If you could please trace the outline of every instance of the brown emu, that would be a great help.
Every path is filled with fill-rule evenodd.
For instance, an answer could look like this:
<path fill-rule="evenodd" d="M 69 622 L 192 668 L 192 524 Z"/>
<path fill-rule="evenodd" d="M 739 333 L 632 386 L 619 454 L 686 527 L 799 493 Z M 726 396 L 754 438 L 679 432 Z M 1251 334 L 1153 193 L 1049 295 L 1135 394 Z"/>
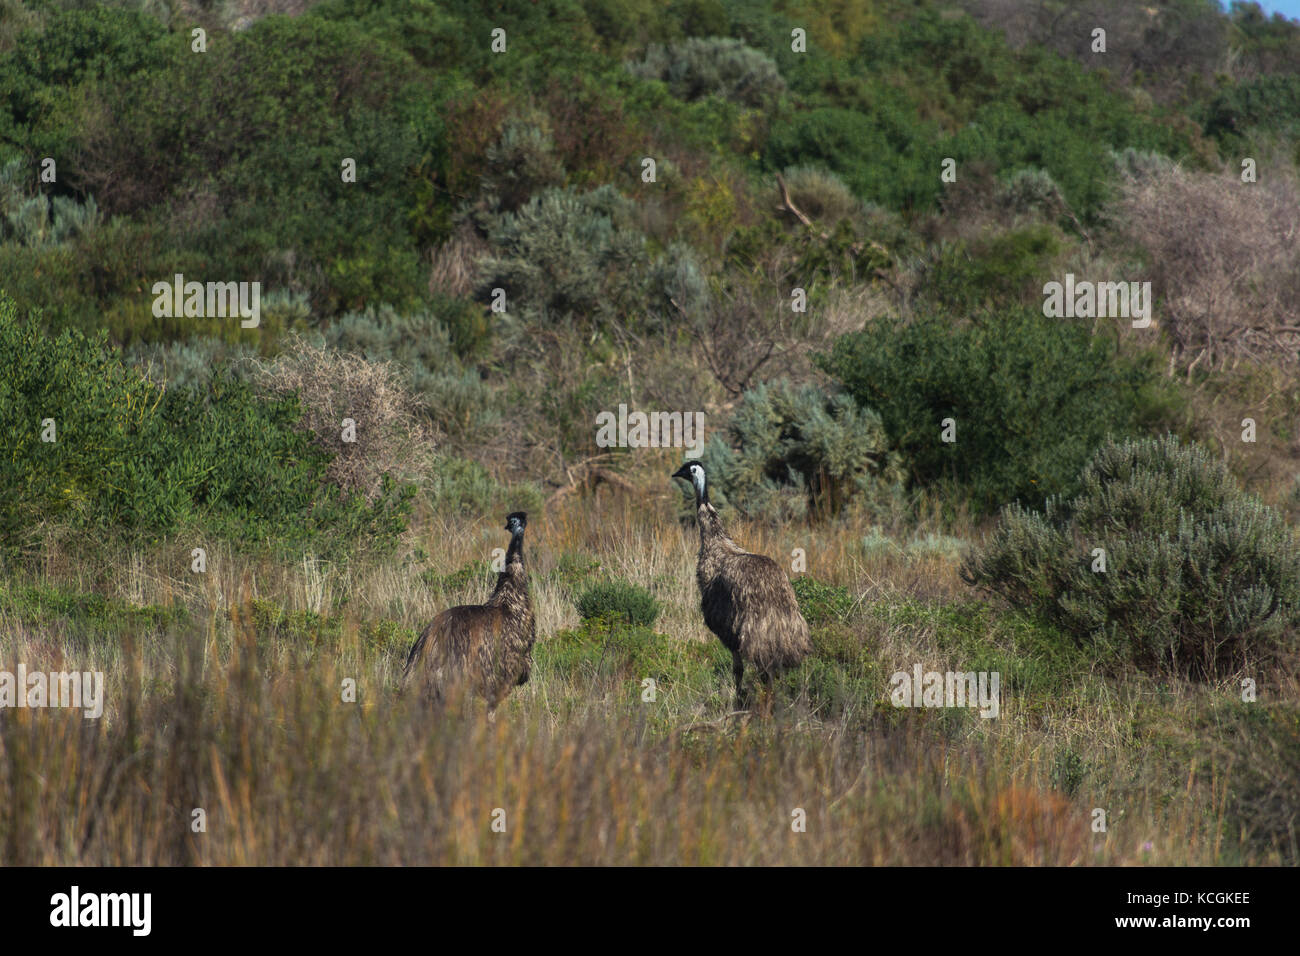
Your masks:
<path fill-rule="evenodd" d="M 738 708 L 743 706 L 742 679 L 745 662 L 756 668 L 764 684 L 769 684 L 774 673 L 800 663 L 811 650 L 808 625 L 801 614 L 790 581 L 778 565 L 768 557 L 744 551 L 727 534 L 709 500 L 706 473 L 701 462 L 688 459 L 672 477 L 684 479 L 694 486 L 700 536 L 697 575 L 701 596 L 701 607 L 706 625 L 732 654 Z"/>
<path fill-rule="evenodd" d="M 425 629 L 409 652 L 404 670 L 404 681 L 410 681 L 419 670 L 422 693 L 429 702 L 439 706 L 454 692 L 477 694 L 485 699 L 492 712 L 513 688 L 528 682 L 536 627 L 530 599 L 522 549 L 527 515 L 521 511 L 509 514 L 505 527 L 511 534 L 504 570 L 499 573 L 495 589 L 485 604 L 455 606 L 440 613 Z"/>

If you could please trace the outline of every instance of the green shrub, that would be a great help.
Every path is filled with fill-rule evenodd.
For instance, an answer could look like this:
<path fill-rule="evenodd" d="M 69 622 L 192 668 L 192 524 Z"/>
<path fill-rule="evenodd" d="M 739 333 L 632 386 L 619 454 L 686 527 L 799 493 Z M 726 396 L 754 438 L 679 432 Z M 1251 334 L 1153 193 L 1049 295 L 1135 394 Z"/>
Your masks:
<path fill-rule="evenodd" d="M 1109 78 L 1032 45 L 1015 50 L 1000 36 L 935 5 L 916 6 L 905 16 L 887 19 L 866 32 L 840 62 L 829 56 L 792 56 L 785 73 L 810 108 L 775 118 L 764 158 L 769 169 L 808 163 L 823 165 L 842 178 L 857 195 L 897 211 L 931 209 L 942 194 L 940 160 L 955 158 L 960 178 L 974 163 L 985 163 L 1002 173 L 1029 166 L 1046 169 L 1081 218 L 1095 218 L 1108 198 L 1108 161 L 1100 145 L 1158 150 L 1180 159 L 1193 151 L 1186 124 L 1181 131 L 1153 111 L 1142 112 L 1127 92 L 1115 90 Z"/>
<path fill-rule="evenodd" d="M 74 110 L 79 98 L 79 87 L 90 82 L 127 85 L 134 82 L 164 55 L 167 32 L 157 19 L 137 10 L 130 10 L 110 5 L 88 5 L 87 9 L 61 10 L 55 5 L 43 5 L 55 8 L 43 11 L 42 22 L 18 34 L 11 50 L 0 56 L 0 88 L 7 92 L 0 106 L 0 142 L 8 141 L 35 158 L 68 156 L 69 137 L 77 131 Z"/>
<path fill-rule="evenodd" d="M 0 610 L 7 619 L 21 622 L 31 628 L 57 627 L 70 633 L 92 639 L 108 634 L 125 632 L 161 634 L 174 624 L 188 622 L 191 613 L 183 606 L 137 605 L 91 593 L 83 593 L 58 587 L 28 586 L 8 583 L 0 585 Z"/>
<path fill-rule="evenodd" d="M 860 409 L 846 393 L 826 393 L 815 385 L 795 386 L 785 379 L 757 386 L 744 393 L 723 434 L 714 434 L 701 456 L 710 475 L 710 493 L 716 506 L 736 508 L 746 514 L 768 520 L 793 520 L 812 514 L 835 515 L 854 499 L 903 480 L 897 454 L 891 453 L 880 418 L 873 411 Z"/>
<path fill-rule="evenodd" d="M 250 378 L 251 369 L 247 360 L 257 355 L 254 349 L 241 343 L 229 343 L 216 337 L 198 337 L 169 345 L 157 342 L 136 342 L 122 351 L 124 360 L 152 382 L 170 389 L 180 389 L 196 394 L 205 392 L 215 377 L 230 376 L 242 379 Z"/>
<path fill-rule="evenodd" d="M 80 90 L 78 111 L 68 110 L 63 121 L 76 124 L 61 179 L 94 196 L 109 212 L 139 214 L 148 210 L 174 224 L 172 243 L 202 251 L 206 273 L 287 286 L 292 275 L 309 284 L 312 300 L 325 315 L 383 300 L 407 306 L 421 295 L 427 278 L 415 240 L 419 210 L 412 208 L 424 159 L 435 167 L 445 150 L 435 94 L 414 79 L 410 57 L 350 25 L 311 17 L 272 17 L 261 19 L 249 29 L 220 36 L 221 53 L 196 57 L 175 33 L 130 83 L 91 77 Z M 340 165 L 345 158 L 356 160 L 357 182 L 343 182 Z"/>
<path fill-rule="evenodd" d="M 486 302 L 498 286 L 506 291 L 507 312 L 517 322 L 557 325 L 570 318 L 596 324 L 625 318 L 645 300 L 645 238 L 632 224 L 632 204 L 608 184 L 585 194 L 569 189 L 550 189 L 537 194 L 517 211 L 491 217 L 488 238 L 494 252 L 479 262 L 478 296 Z"/>
<path fill-rule="evenodd" d="M 492 570 L 490 562 L 484 559 L 478 559 L 460 567 L 456 571 L 443 575 L 438 575 L 426 570 L 421 575 L 422 582 L 430 587 L 449 593 L 460 591 L 477 582 L 496 582 L 496 573 Z"/>
<path fill-rule="evenodd" d="M 371 534 L 381 546 L 406 526 L 411 492 L 385 481 L 371 503 L 324 483 L 331 456 L 318 451 L 296 427 L 302 413 L 296 398 L 263 402 L 248 383 L 225 377 L 213 378 L 202 392 L 159 388 L 122 363 L 121 354 L 107 348 L 105 332 L 92 340 L 71 329 L 50 337 L 34 320 L 18 321 L 12 301 L 0 296 L 0 419 L 7 423 L 10 452 L 0 457 L 0 482 L 12 490 L 0 504 L 0 541 L 15 544 L 45 521 L 56 521 L 75 527 L 112 527 L 144 534 L 167 533 L 195 521 L 220 534 L 256 540 L 274 536 L 285 542 L 329 528 L 344 535 Z"/>
<path fill-rule="evenodd" d="M 897 210 L 930 207 L 939 193 L 937 156 L 932 156 L 938 131 L 911 116 L 906 116 L 893 107 L 872 113 L 824 105 L 775 124 L 764 156 L 769 166 L 779 169 L 794 165 L 814 164 L 832 171 L 860 198 Z"/>
<path fill-rule="evenodd" d="M 487 196 L 491 207 L 503 211 L 515 211 L 538 191 L 563 185 L 565 171 L 555 149 L 555 145 L 549 130 L 537 122 L 531 122 L 513 117 L 504 124 L 499 139 L 488 149 L 481 179 L 481 189 Z"/>
<path fill-rule="evenodd" d="M 811 218 L 832 227 L 844 219 L 854 220 L 863 213 L 863 204 L 840 178 L 833 173 L 815 166 L 802 165 L 789 167 L 784 172 L 784 177 L 792 202 L 803 212 Z"/>
<path fill-rule="evenodd" d="M 925 314 L 910 322 L 890 318 L 872 322 L 862 331 L 841 337 L 818 364 L 841 381 L 861 406 L 878 412 L 890 440 L 918 485 L 947 484 L 963 495 L 977 512 L 994 512 L 1001 505 L 1020 498 L 1034 504 L 1053 494 L 1071 493 L 1077 486 L 1080 469 L 1109 432 L 1121 436 L 1137 433 L 1163 414 L 1167 389 L 1150 354 L 1116 354 L 1109 340 L 1092 336 L 1086 323 L 1046 318 L 1039 309 L 1007 309 L 954 327 L 946 317 Z M 955 421 L 955 442 L 941 441 L 945 418 Z"/>
<path fill-rule="evenodd" d="M 652 626 L 660 611 L 660 604 L 648 590 L 622 579 L 608 579 L 589 586 L 577 598 L 574 603 L 582 620 L 603 619 L 609 621 L 622 620 L 633 626 L 648 628 Z"/>
<path fill-rule="evenodd" d="M 692 37 L 683 41 L 666 45 L 650 44 L 642 61 L 628 64 L 628 69 L 639 77 L 664 81 L 676 98 L 690 101 L 712 94 L 759 110 L 771 110 L 785 89 L 785 82 L 772 59 L 764 53 L 749 47 L 738 39 L 721 37 Z"/>
<path fill-rule="evenodd" d="M 565 550 L 559 555 L 550 573 L 551 578 L 569 593 L 573 593 L 578 587 L 584 584 L 592 577 L 600 572 L 602 565 L 598 559 L 589 554 Z"/>
<path fill-rule="evenodd" d="M 1052 222 L 1068 212 L 1068 206 L 1058 185 L 1047 171 L 1030 167 L 1016 170 L 999 183 L 997 191 L 997 202 L 1019 214 L 1035 214 Z"/>
<path fill-rule="evenodd" d="M 1218 139 L 1226 149 L 1240 149 L 1246 146 L 1250 134 L 1262 131 L 1272 135 L 1295 136 L 1300 133 L 1300 77 L 1293 75 L 1263 75 L 1242 83 L 1224 85 L 1203 109 L 1202 119 L 1207 135 Z"/>
<path fill-rule="evenodd" d="M 984 236 L 972 242 L 958 242 L 941 246 L 930 263 L 920 271 L 920 280 L 924 295 L 937 305 L 958 314 L 965 314 L 980 308 L 1041 302 L 1042 275 L 1050 272 L 1052 263 L 1062 250 L 1059 233 L 1051 225 L 1039 224 Z"/>
<path fill-rule="evenodd" d="M 1225 466 L 1202 447 L 1167 438 L 1104 443 L 1083 471 L 1077 496 L 1049 499 L 1042 513 L 1014 505 L 1005 510 L 992 537 L 963 567 L 963 577 L 973 585 L 995 592 L 1095 648 L 1113 663 L 1204 677 L 1220 676 L 1283 651 L 1300 623 L 1300 556 L 1293 533 L 1274 510 L 1241 491 Z M 1098 549 L 1104 549 L 1105 571 L 1096 570 Z"/>
<path fill-rule="evenodd" d="M 855 603 L 847 588 L 823 583 L 802 574 L 791 581 L 801 612 L 810 625 L 818 626 L 842 621 L 853 608 Z"/>
<path fill-rule="evenodd" d="M 99 225 L 102 217 L 92 196 L 82 202 L 59 194 L 51 198 L 40 192 L 34 192 L 36 179 L 16 157 L 0 167 L 0 242 L 12 241 L 35 247 L 64 242 L 77 235 L 91 231 Z M 27 189 L 22 188 L 24 178 L 31 186 Z"/>
<path fill-rule="evenodd" d="M 721 669 L 718 642 L 679 641 L 641 625 L 628 624 L 624 619 L 593 618 L 582 621 L 577 628 L 560 630 L 535 646 L 534 655 L 538 668 L 570 678 L 578 677 L 589 679 L 607 676 L 633 683 L 638 691 L 643 680 L 651 677 L 659 686 L 688 685 L 711 691 L 721 684 L 714 674 Z"/>
<path fill-rule="evenodd" d="M 495 479 L 487 469 L 478 462 L 453 455 L 440 455 L 434 462 L 434 473 L 429 481 L 428 492 L 432 503 L 440 512 L 476 515 L 514 510 L 539 511 L 543 503 L 543 496 L 538 485 L 527 483 L 507 485 Z"/>

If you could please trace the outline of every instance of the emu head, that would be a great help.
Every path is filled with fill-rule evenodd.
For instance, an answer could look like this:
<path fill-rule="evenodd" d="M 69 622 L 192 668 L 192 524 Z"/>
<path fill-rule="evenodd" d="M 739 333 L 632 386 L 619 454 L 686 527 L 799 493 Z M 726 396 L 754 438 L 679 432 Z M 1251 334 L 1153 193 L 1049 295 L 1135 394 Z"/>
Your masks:
<path fill-rule="evenodd" d="M 522 512 L 514 512 L 507 516 L 505 528 L 513 536 L 522 535 L 526 526 L 526 513 Z"/>
<path fill-rule="evenodd" d="M 703 464 L 699 461 L 692 459 L 685 462 L 671 477 L 679 478 L 691 483 L 695 489 L 697 501 L 707 501 L 707 480 Z"/>

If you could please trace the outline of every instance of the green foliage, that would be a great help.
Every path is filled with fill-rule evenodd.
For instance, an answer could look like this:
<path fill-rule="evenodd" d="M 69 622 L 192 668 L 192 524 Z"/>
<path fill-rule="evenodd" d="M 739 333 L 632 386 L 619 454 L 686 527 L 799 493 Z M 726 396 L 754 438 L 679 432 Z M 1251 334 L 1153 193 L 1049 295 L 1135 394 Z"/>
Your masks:
<path fill-rule="evenodd" d="M 337 639 L 342 632 L 343 619 L 339 617 L 328 617 L 305 609 L 291 610 L 273 601 L 253 597 L 247 608 L 251 624 L 260 643 L 270 646 L 295 646 L 301 648 L 308 648 Z M 240 614 L 242 609 L 230 608 L 231 617 Z"/>
<path fill-rule="evenodd" d="M 428 570 L 421 574 L 421 580 L 430 587 L 449 593 L 461 591 L 477 582 L 494 582 L 497 576 L 492 570 L 490 562 L 485 559 L 477 559 L 446 575 L 437 575 Z"/>
<path fill-rule="evenodd" d="M 907 131 L 901 143 L 888 126 L 889 119 L 903 120 L 895 114 L 870 114 L 852 109 L 826 106 L 811 110 L 774 126 L 765 157 L 769 165 L 778 169 L 793 165 L 814 163 L 828 168 L 844 181 L 858 197 L 895 209 L 925 208 L 932 204 L 938 194 L 938 157 L 928 155 L 937 132 L 917 124 Z"/>
<path fill-rule="evenodd" d="M 247 379 L 247 360 L 257 355 L 252 348 L 238 343 L 232 344 L 217 338 L 203 337 L 169 345 L 158 343 L 135 342 L 123 352 L 125 362 L 133 366 L 144 376 L 157 384 L 198 394 L 207 391 L 214 377 L 230 376 Z"/>
<path fill-rule="evenodd" d="M 693 37 L 683 41 L 666 45 L 651 43 L 641 61 L 628 64 L 629 70 L 638 77 L 664 81 L 674 96 L 685 101 L 708 96 L 718 96 L 758 110 L 771 110 L 785 90 L 785 83 L 774 61 L 768 56 L 736 39 L 720 37 Z"/>
<path fill-rule="evenodd" d="M 538 191 L 561 186 L 564 180 L 563 164 L 557 155 L 552 135 L 544 126 L 513 117 L 504 124 L 500 137 L 488 150 L 481 180 L 481 190 L 488 197 L 491 207 L 503 211 L 515 211 Z"/>
<path fill-rule="evenodd" d="M 710 494 L 718 506 L 732 506 L 751 516 L 784 521 L 816 514 L 833 516 L 853 500 L 902 481 L 898 456 L 891 451 L 880 417 L 868 409 L 859 408 L 847 393 L 828 394 L 812 384 L 796 387 L 784 379 L 747 390 L 727 424 L 724 437 L 715 433 L 701 455 L 710 476 Z"/>
<path fill-rule="evenodd" d="M 843 620 L 853 608 L 855 603 L 847 588 L 823 583 L 805 575 L 792 579 L 792 585 L 803 616 L 814 627 Z"/>
<path fill-rule="evenodd" d="M 32 194 L 22 188 L 21 179 L 26 175 L 22 161 L 16 158 L 0 167 L 0 242 L 12 241 L 33 247 L 62 243 L 75 236 L 90 231 L 99 225 L 101 217 L 97 205 L 91 196 L 82 203 L 61 194 L 51 198 L 41 193 Z M 28 180 L 35 185 L 35 176 Z"/>
<path fill-rule="evenodd" d="M 1022 168 L 1014 171 L 999 184 L 997 200 L 1018 214 L 1036 214 L 1049 220 L 1059 217 L 1068 207 L 1058 185 L 1045 170 L 1034 168 Z"/>
<path fill-rule="evenodd" d="M 388 305 L 372 306 L 361 312 L 350 312 L 322 328 L 325 344 L 343 351 L 357 353 L 374 362 L 396 362 L 409 373 L 409 385 L 443 433 L 456 437 L 470 436 L 485 437 L 498 424 L 502 402 L 487 387 L 476 369 L 466 366 L 463 361 L 481 354 L 489 347 L 490 333 L 485 310 L 474 302 L 439 296 L 426 308 L 401 312 Z"/>
<path fill-rule="evenodd" d="M 516 211 L 492 217 L 488 237 L 494 253 L 479 262 L 478 295 L 486 301 L 495 287 L 505 288 L 509 313 L 521 315 L 526 322 L 553 325 L 574 319 L 598 324 L 624 317 L 643 301 L 645 286 L 645 239 L 632 223 L 632 205 L 611 186 L 603 186 L 585 194 L 569 189 L 545 189 Z"/>
<path fill-rule="evenodd" d="M 584 621 L 598 619 L 609 621 L 621 620 L 635 627 L 651 628 L 661 609 L 659 603 L 649 591 L 626 580 L 613 578 L 598 582 L 586 588 L 574 602 L 580 616 Z"/>
<path fill-rule="evenodd" d="M 205 272 L 285 286 L 298 276 L 325 314 L 372 301 L 412 303 L 422 291 L 424 275 L 413 234 L 404 228 L 422 157 L 436 163 L 441 125 L 428 90 L 412 83 L 410 59 L 350 26 L 309 17 L 267 17 L 246 30 L 212 39 L 222 47 L 218 58 L 195 55 L 176 37 L 156 47 L 130 82 L 90 75 L 77 90 L 77 105 L 61 114 L 73 126 L 60 179 L 91 193 L 112 213 L 160 212 L 179 234 L 172 241 L 205 254 Z M 346 158 L 356 161 L 357 183 L 343 182 L 340 163 Z M 102 296 L 125 293 L 120 285 L 99 290 Z"/>
<path fill-rule="evenodd" d="M 839 339 L 819 364 L 842 382 L 861 406 L 878 412 L 892 447 L 897 448 L 917 484 L 945 483 L 964 495 L 975 510 L 988 513 L 1017 498 L 1032 503 L 1077 489 L 1079 470 L 1108 433 L 1124 436 L 1144 429 L 1161 413 L 1165 387 L 1151 356 L 1116 354 L 1109 340 L 1092 337 L 1086 324 L 1046 318 L 1039 309 L 1010 309 L 955 326 L 942 316 L 927 315 L 910 322 L 884 318 Z M 944 419 L 955 421 L 955 442 L 941 441 Z"/>
<path fill-rule="evenodd" d="M 844 182 L 833 173 L 815 166 L 802 165 L 789 167 L 784 172 L 784 177 L 791 199 L 798 208 L 811 218 L 833 226 L 844 219 L 854 219 L 861 215 L 864 206 Z"/>
<path fill-rule="evenodd" d="M 565 550 L 559 555 L 550 573 L 551 578 L 571 594 L 601 570 L 601 562 L 590 554 L 569 551 Z"/>
<path fill-rule="evenodd" d="M 477 514 L 507 510 L 535 511 L 540 509 L 543 499 L 540 489 L 535 485 L 526 483 L 506 485 L 495 479 L 483 464 L 453 455 L 442 455 L 436 461 L 436 471 L 431 480 L 429 494 L 432 501 L 439 510 L 448 513 Z"/>
<path fill-rule="evenodd" d="M 683 642 L 653 631 L 649 626 L 631 624 L 619 619 L 594 618 L 583 620 L 577 628 L 560 630 L 535 646 L 534 659 L 539 670 L 556 673 L 568 678 L 590 679 L 608 676 L 633 683 L 637 688 L 648 677 L 662 688 L 684 685 L 707 688 L 716 682 L 716 674 L 721 668 L 718 642 Z"/>
<path fill-rule="evenodd" d="M 174 624 L 187 622 L 191 614 L 182 606 L 167 607 L 156 605 L 139 606 L 93 593 L 83 593 L 60 587 L 28 586 L 0 582 L 0 611 L 7 619 L 21 622 L 31 629 L 56 626 L 75 635 L 93 639 L 106 633 L 119 632 L 142 634 L 163 632 Z"/>
<path fill-rule="evenodd" d="M 984 601 L 941 603 L 907 600 L 900 603 L 883 602 L 864 604 L 865 613 L 911 641 L 909 634 L 934 634 L 939 650 L 959 662 L 961 671 L 999 672 L 1002 694 L 1030 697 L 1045 694 L 1061 695 L 1094 665 L 1094 657 L 1068 639 L 1059 629 L 1031 614 L 1018 610 L 997 610 Z"/>
<path fill-rule="evenodd" d="M 769 168 L 817 162 L 839 175 L 859 197 L 899 211 L 931 209 L 941 193 L 940 161 L 951 156 L 961 170 L 978 161 L 1005 173 L 1025 166 L 1045 169 L 1059 185 L 1066 199 L 1086 220 L 1097 216 L 1108 195 L 1108 163 L 1096 144 L 1157 150 L 1180 157 L 1192 152 L 1187 136 L 1139 111 L 1129 97 L 1108 87 L 1106 78 L 1036 46 L 1014 51 L 994 32 L 927 6 L 877 29 L 866 32 L 840 68 L 830 57 L 798 57 L 794 60 L 827 59 L 826 64 L 801 64 L 791 76 L 792 87 L 805 93 L 810 108 L 775 121 L 764 157 Z"/>
<path fill-rule="evenodd" d="M 291 610 L 276 602 L 254 597 L 244 608 L 230 608 L 228 615 L 232 619 L 244 618 L 255 636 L 259 650 L 265 653 L 274 649 L 290 649 L 295 652 L 310 652 L 326 648 L 337 648 L 347 632 L 347 620 L 338 614 L 323 614 L 304 609 Z M 356 635 L 363 647 L 386 653 L 405 653 L 416 639 L 416 632 L 391 619 L 375 619 L 357 623 Z"/>
<path fill-rule="evenodd" d="M 93 341 L 70 329 L 56 337 L 44 335 L 34 320 L 18 321 L 12 301 L 0 297 L 0 417 L 8 423 L 10 443 L 0 463 L 0 480 L 12 490 L 0 507 L 0 538 L 12 545 L 45 521 L 63 522 L 75 527 L 111 527 L 146 534 L 167 533 L 189 522 L 202 522 L 222 534 L 256 539 L 277 534 L 286 541 L 327 528 L 348 534 L 372 534 L 380 544 L 405 527 L 411 491 L 387 484 L 372 507 L 322 483 L 329 457 L 313 449 L 309 437 L 294 427 L 300 416 L 297 400 L 261 401 L 246 382 L 215 377 L 199 395 L 183 390 L 161 390 L 122 363 L 120 354 L 107 349 L 103 332 Z"/>
<path fill-rule="evenodd" d="M 933 259 L 921 272 L 922 293 L 936 304 L 957 314 L 966 314 L 976 309 L 1019 303 L 1027 305 L 1036 300 L 1041 302 L 1041 278 L 1062 250 L 1059 234 L 1051 225 L 1038 225 L 987 235 L 971 243 L 959 242 L 940 246 Z M 1021 187 L 1029 184 L 1021 179 Z"/>
<path fill-rule="evenodd" d="M 1207 136 L 1217 138 L 1226 150 L 1239 150 L 1246 146 L 1251 136 L 1259 133 L 1295 137 L 1300 135 L 1300 76 L 1293 75 L 1263 75 L 1242 83 L 1223 86 L 1204 107 L 1202 118 Z"/>
<path fill-rule="evenodd" d="M 33 158 L 55 156 L 61 163 L 68 154 L 69 139 L 76 131 L 74 113 L 81 100 L 83 84 L 129 85 L 165 56 L 167 32 L 157 20 L 141 12 L 109 5 L 92 5 L 85 9 L 48 9 L 38 23 L 18 34 L 10 51 L 0 56 L 0 88 L 7 92 L 0 104 L 0 143 L 11 143 Z"/>
<path fill-rule="evenodd" d="M 1001 595 L 1089 645 L 1115 665 L 1174 671 L 1198 677 L 1221 676 L 1291 647 L 1300 617 L 1300 556 L 1293 533 L 1275 511 L 1240 490 L 1225 465 L 1203 448 L 1168 438 L 1104 443 L 1083 471 L 1077 496 L 1049 498 L 1042 513 L 1014 505 L 1004 511 L 994 535 L 962 569 L 967 582 Z M 1094 570 L 1097 547 L 1105 550 L 1105 571 Z"/>

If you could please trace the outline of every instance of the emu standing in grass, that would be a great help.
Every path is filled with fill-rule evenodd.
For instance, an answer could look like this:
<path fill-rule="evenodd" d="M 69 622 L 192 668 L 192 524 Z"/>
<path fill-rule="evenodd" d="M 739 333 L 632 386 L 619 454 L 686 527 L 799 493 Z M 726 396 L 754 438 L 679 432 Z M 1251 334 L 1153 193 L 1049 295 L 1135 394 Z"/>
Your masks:
<path fill-rule="evenodd" d="M 706 625 L 732 654 L 738 708 L 743 708 L 742 680 L 745 662 L 756 668 L 764 684 L 768 686 L 774 673 L 799 664 L 811 650 L 808 625 L 800 613 L 797 600 L 787 576 L 771 558 L 742 550 L 727 534 L 709 500 L 705 470 L 699 461 L 688 459 L 672 477 L 687 480 L 694 486 L 700 536 L 697 575 L 701 596 L 701 607 Z"/>
<path fill-rule="evenodd" d="M 495 589 L 485 604 L 455 606 L 440 613 L 418 638 L 407 657 L 403 681 L 409 681 L 419 670 L 423 695 L 432 705 L 442 705 L 452 693 L 476 693 L 486 700 L 491 713 L 513 688 L 528 682 L 536 630 L 522 550 L 527 515 L 521 511 L 509 514 L 505 527 L 511 534 L 504 570 L 499 573 Z"/>

